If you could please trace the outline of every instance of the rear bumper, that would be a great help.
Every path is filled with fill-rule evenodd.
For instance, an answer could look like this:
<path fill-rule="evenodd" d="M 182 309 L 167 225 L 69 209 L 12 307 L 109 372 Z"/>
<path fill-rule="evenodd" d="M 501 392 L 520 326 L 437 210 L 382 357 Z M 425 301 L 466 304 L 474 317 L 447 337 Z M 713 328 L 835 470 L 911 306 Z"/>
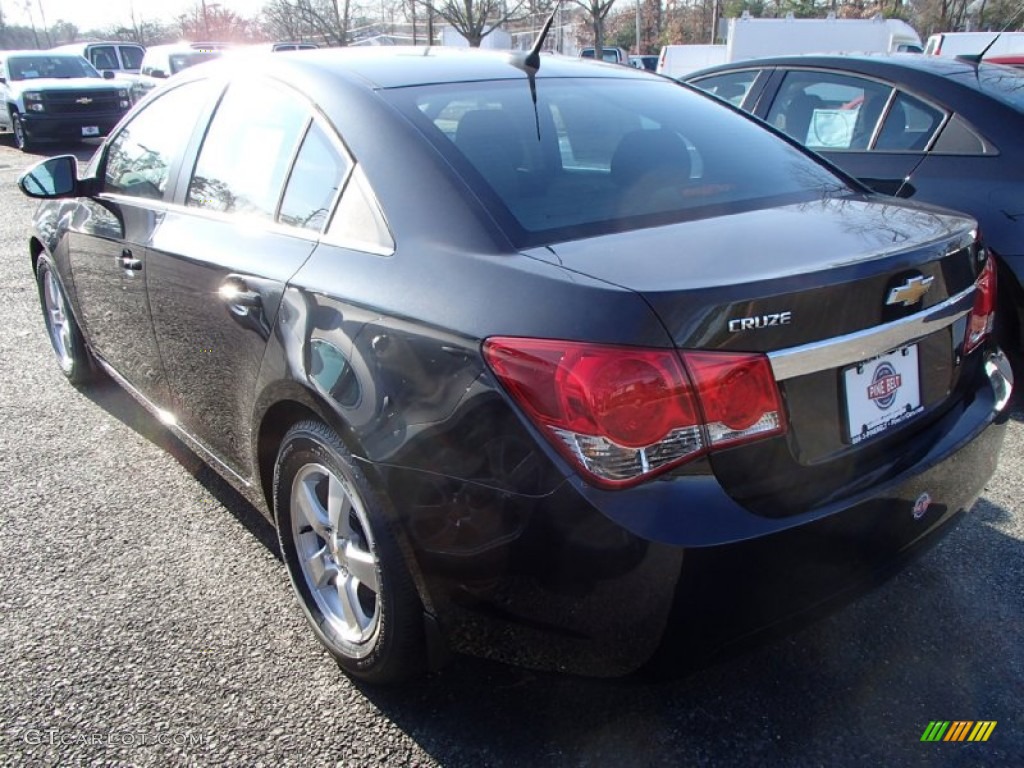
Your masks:
<path fill-rule="evenodd" d="M 48 116 L 25 113 L 22 117 L 22 122 L 26 135 L 32 139 L 57 139 L 72 140 L 105 136 L 117 125 L 124 113 L 118 113 Z M 96 128 L 98 132 L 86 134 L 82 132 L 86 128 Z"/>
<path fill-rule="evenodd" d="M 942 436 L 926 454 L 900 474 L 861 493 L 790 517 L 769 518 L 752 514 L 729 498 L 711 475 L 675 476 L 621 492 L 600 491 L 571 478 L 551 493 L 536 497 L 518 497 L 450 479 L 450 501 L 439 499 L 435 476 L 431 490 L 436 507 L 450 509 L 461 503 L 465 511 L 458 522 L 467 533 L 491 526 L 490 545 L 459 550 L 454 536 L 445 551 L 431 550 L 429 537 L 416 536 L 416 520 L 406 519 L 429 609 L 454 649 L 527 666 L 599 676 L 621 675 L 636 670 L 655 656 L 680 660 L 688 666 L 708 658 L 735 641 L 816 609 L 875 581 L 901 561 L 924 550 L 973 504 L 996 468 L 1004 433 L 1003 410 L 1013 381 L 1002 354 L 992 354 L 987 367 L 989 386 L 980 386 L 973 401 L 944 417 Z M 387 485 L 417 496 L 422 472 L 391 468 Z M 473 510 L 459 500 L 474 495 Z"/>

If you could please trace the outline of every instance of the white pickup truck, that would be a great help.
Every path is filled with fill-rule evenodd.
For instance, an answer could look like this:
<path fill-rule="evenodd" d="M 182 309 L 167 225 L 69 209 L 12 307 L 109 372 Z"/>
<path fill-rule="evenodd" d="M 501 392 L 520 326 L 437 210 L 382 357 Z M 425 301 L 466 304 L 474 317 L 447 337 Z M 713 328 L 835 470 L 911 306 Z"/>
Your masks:
<path fill-rule="evenodd" d="M 28 50 L 24 51 L 0 51 L 0 132 L 12 132 L 18 148 L 28 152 L 39 139 L 74 140 L 105 136 L 119 121 L 131 105 L 129 87 L 99 73 L 88 61 L 78 55 L 47 51 Z"/>

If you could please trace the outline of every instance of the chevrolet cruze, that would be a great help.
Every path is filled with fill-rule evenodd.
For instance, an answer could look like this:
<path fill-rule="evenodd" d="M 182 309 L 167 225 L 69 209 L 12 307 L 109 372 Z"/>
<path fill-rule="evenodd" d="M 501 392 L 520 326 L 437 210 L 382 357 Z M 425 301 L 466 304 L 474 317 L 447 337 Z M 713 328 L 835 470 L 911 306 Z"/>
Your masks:
<path fill-rule="evenodd" d="M 653 661 L 696 662 L 742 638 L 846 593 L 934 541 L 968 510 L 996 466 L 1012 375 L 991 337 L 995 269 L 972 220 L 938 209 L 880 198 L 753 120 L 692 89 L 628 68 L 544 56 L 421 49 L 314 51 L 196 67 L 137 105 L 82 170 L 71 157 L 54 157 L 25 172 L 21 189 L 41 199 L 28 245 L 49 337 L 64 375 L 79 387 L 108 374 L 143 403 L 275 522 L 285 563 L 311 630 L 351 675 L 373 682 L 398 682 L 432 668 L 452 649 L 530 666 L 598 675 L 626 674 Z"/>

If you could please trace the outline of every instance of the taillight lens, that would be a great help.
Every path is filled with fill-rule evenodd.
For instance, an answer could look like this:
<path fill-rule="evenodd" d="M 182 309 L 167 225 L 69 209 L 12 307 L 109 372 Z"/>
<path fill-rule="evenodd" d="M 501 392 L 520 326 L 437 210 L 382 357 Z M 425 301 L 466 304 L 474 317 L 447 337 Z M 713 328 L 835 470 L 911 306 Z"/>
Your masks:
<path fill-rule="evenodd" d="M 490 338 L 483 344 L 484 357 L 508 392 L 559 451 L 596 484 L 608 488 L 635 484 L 714 448 L 778 434 L 785 429 L 778 391 L 767 359 L 763 355 L 707 352 L 680 354 L 672 350 L 619 347 L 552 340 L 513 338 Z"/>
<path fill-rule="evenodd" d="M 981 345 L 991 333 L 994 326 L 996 306 L 996 271 L 993 259 L 990 255 L 975 282 L 976 290 L 974 304 L 968 319 L 963 348 L 964 354 L 968 354 Z"/>

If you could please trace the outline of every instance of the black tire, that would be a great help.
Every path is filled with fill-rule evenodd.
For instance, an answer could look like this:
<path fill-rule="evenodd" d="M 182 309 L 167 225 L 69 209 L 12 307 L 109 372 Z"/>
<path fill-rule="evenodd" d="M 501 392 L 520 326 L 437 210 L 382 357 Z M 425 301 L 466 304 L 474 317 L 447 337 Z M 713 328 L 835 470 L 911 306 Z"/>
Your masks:
<path fill-rule="evenodd" d="M 32 143 L 25 131 L 20 113 L 12 111 L 11 115 L 12 131 L 13 131 L 15 144 L 18 149 L 24 152 L 29 152 L 32 148 Z"/>
<path fill-rule="evenodd" d="M 304 421 L 291 428 L 282 440 L 274 469 L 274 511 L 282 554 L 305 616 L 319 640 L 349 675 L 367 682 L 381 684 L 404 682 L 425 673 L 427 662 L 423 608 L 397 541 L 384 514 L 380 498 L 336 433 L 318 421 Z"/>
<path fill-rule="evenodd" d="M 79 387 L 93 383 L 97 377 L 97 369 L 73 314 L 70 310 L 62 284 L 54 266 L 47 256 L 41 254 L 36 267 L 36 277 L 39 297 L 48 336 L 62 372 L 71 383 Z"/>

